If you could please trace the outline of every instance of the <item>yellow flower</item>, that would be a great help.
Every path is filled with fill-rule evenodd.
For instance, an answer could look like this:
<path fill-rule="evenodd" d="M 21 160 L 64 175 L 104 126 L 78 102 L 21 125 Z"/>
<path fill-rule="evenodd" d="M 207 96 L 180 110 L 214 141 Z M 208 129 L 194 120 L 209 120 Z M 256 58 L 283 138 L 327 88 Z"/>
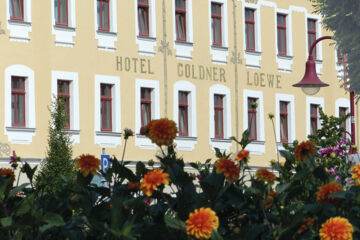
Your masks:
<path fill-rule="evenodd" d="M 356 185 L 360 185 L 360 164 L 357 164 L 359 165 L 353 167 L 351 170 L 352 174 L 352 178 L 353 178 Z"/>
<path fill-rule="evenodd" d="M 99 172 L 100 168 L 100 160 L 95 157 L 95 156 L 88 154 L 84 155 L 83 153 L 77 160 L 76 163 L 76 167 L 80 169 L 80 171 L 85 177 L 90 173 L 93 175 L 95 175 L 98 170 Z"/>
<path fill-rule="evenodd" d="M 323 223 L 321 228 L 319 231 L 320 240 L 352 240 L 352 234 L 354 231 L 353 227 L 349 221 L 345 218 L 339 217 L 329 218 L 325 223 Z"/>
<path fill-rule="evenodd" d="M 199 208 L 201 209 L 196 209 L 194 212 L 189 214 L 189 217 L 187 221 L 186 219 L 186 230 L 188 234 L 196 238 L 197 239 L 209 239 L 211 236 L 213 230 L 217 231 L 217 230 L 219 226 L 219 220 L 215 213 L 212 209 L 208 208 Z"/>
<path fill-rule="evenodd" d="M 321 187 L 316 194 L 317 201 L 320 203 L 335 203 L 337 200 L 337 198 L 330 197 L 330 195 L 339 191 L 342 191 L 342 185 L 336 182 L 331 182 Z"/>
<path fill-rule="evenodd" d="M 144 175 L 144 177 L 141 183 L 140 184 L 140 188 L 144 193 L 145 195 L 150 196 L 152 195 L 153 190 L 155 190 L 158 185 L 163 184 L 169 184 L 169 177 L 168 173 L 163 173 L 163 169 L 157 169 L 153 170 Z"/>
<path fill-rule="evenodd" d="M 263 180 L 271 184 L 273 184 L 274 183 L 276 179 L 276 175 L 264 168 L 260 169 L 259 168 L 256 172 L 256 176 L 259 180 Z"/>
<path fill-rule="evenodd" d="M 214 165 L 216 167 L 216 171 L 218 174 L 223 173 L 227 179 L 227 180 L 229 183 L 234 180 L 239 178 L 240 169 L 239 168 L 234 162 L 226 158 L 222 158 L 218 160 Z"/>
<path fill-rule="evenodd" d="M 15 177 L 14 172 L 12 169 L 7 168 L 3 168 L 2 170 L 1 168 L 0 175 L 3 178 L 10 178 L 10 184 L 11 184 L 15 181 Z"/>
<path fill-rule="evenodd" d="M 175 122 L 166 118 L 161 118 L 163 119 L 154 120 L 150 121 L 146 128 L 148 129 L 148 132 L 146 136 L 150 138 L 152 142 L 160 146 L 164 145 L 169 146 L 173 143 L 173 141 L 176 137 L 178 130 Z"/>
<path fill-rule="evenodd" d="M 239 162 L 243 160 L 243 159 L 247 159 L 249 156 L 249 152 L 246 150 L 245 149 L 241 150 L 237 155 L 237 158 L 235 160 Z"/>
<path fill-rule="evenodd" d="M 295 159 L 298 160 L 302 160 L 302 161 L 306 160 L 306 157 L 310 156 L 314 154 L 315 154 L 315 143 L 311 141 L 305 141 L 300 143 L 295 150 Z"/>

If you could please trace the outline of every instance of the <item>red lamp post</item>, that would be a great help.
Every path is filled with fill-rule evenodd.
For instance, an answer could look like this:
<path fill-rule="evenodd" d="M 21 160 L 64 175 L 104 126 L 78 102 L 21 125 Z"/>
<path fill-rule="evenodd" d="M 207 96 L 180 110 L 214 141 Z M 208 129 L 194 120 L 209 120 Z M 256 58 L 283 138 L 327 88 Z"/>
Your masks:
<path fill-rule="evenodd" d="M 313 58 L 312 52 L 317 43 L 323 40 L 328 39 L 332 39 L 332 36 L 325 36 L 315 40 L 311 46 L 309 51 L 309 55 L 308 59 L 306 63 L 306 70 L 304 76 L 301 81 L 293 85 L 295 87 L 300 87 L 305 94 L 310 95 L 314 95 L 319 91 L 321 87 L 325 87 L 330 86 L 322 81 L 318 78 L 316 71 L 316 64 Z M 350 93 L 350 105 L 351 127 L 351 143 L 354 147 L 356 143 L 355 140 L 355 131 L 354 108 L 354 93 L 352 90 Z M 351 147 L 350 153 L 356 153 L 356 150 Z"/>

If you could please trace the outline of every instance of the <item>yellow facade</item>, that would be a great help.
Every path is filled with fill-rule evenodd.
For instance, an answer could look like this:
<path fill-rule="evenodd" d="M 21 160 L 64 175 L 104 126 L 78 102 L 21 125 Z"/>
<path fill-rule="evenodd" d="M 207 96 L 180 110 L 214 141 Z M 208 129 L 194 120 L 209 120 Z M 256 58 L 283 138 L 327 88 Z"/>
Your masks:
<path fill-rule="evenodd" d="M 213 105 L 209 102 L 218 89 L 229 90 L 226 118 L 231 122 L 225 127 L 225 131 L 231 130 L 225 137 L 240 136 L 245 129 L 247 112 L 245 108 L 246 97 L 254 93 L 262 95 L 262 118 L 258 120 L 260 141 L 252 147 L 250 166 L 268 166 L 270 160 L 276 158 L 276 146 L 272 124 L 267 113 L 275 113 L 275 123 L 279 118 L 276 107 L 282 94 L 292 96 L 294 104 L 291 117 L 292 139 L 305 140 L 309 129 L 308 108 L 311 101 L 300 89 L 291 86 L 303 77 L 307 51 L 307 19 L 315 17 L 320 27 L 321 18 L 314 14 L 310 1 L 286 0 L 213 0 L 223 5 L 222 24 L 223 48 L 211 47 L 210 6 L 211 0 L 187 0 L 191 7 L 188 30 L 191 43 L 182 44 L 175 41 L 174 0 L 150 0 L 150 26 L 151 38 L 138 38 L 136 0 L 117 1 L 110 4 L 110 34 L 96 31 L 96 1 L 69 0 L 69 28 L 54 27 L 53 1 L 26 1 L 24 23 L 9 20 L 9 0 L 0 2 L 0 13 L 1 29 L 5 30 L 5 34 L 0 35 L 1 56 L 0 67 L 0 116 L 0 125 L 5 130 L 0 133 L 0 142 L 7 143 L 19 155 L 26 159 L 32 159 L 36 162 L 45 157 L 50 113 L 47 107 L 51 104 L 55 78 L 63 73 L 78 81 L 78 92 L 73 92 L 72 98 L 78 97 L 78 127 L 74 122 L 70 128 L 77 141 L 74 145 L 74 157 L 84 153 L 90 153 L 99 156 L 105 146 L 106 153 L 120 157 L 124 146 L 124 140 L 117 134 L 126 127 L 139 132 L 139 98 L 139 86 L 149 80 L 158 85 L 159 97 L 154 107 L 161 117 L 174 118 L 174 102 L 178 81 L 186 81 L 194 86 L 195 104 L 196 110 L 191 120 L 197 122 L 189 139 L 184 138 L 179 145 L 179 154 L 187 161 L 201 161 L 214 157 L 213 146 L 220 146 L 229 151 L 237 152 L 237 146 L 221 139 L 213 139 Z M 317 100 L 322 99 L 325 113 L 331 115 L 336 114 L 336 100 L 350 98 L 340 86 L 334 46 L 330 41 L 322 41 L 316 50 L 321 60 L 317 64 L 322 80 L 331 85 L 313 96 Z M 24 66 L 33 71 L 34 106 L 28 101 L 25 129 L 11 127 L 11 107 L 9 99 L 9 76 L 20 75 Z M 100 111 L 96 104 L 97 80 L 108 78 L 119 86 L 116 98 L 117 105 L 113 105 L 113 115 L 120 111 L 112 120 L 117 129 L 113 134 L 101 133 L 95 111 Z M 157 149 L 145 142 L 139 135 L 130 139 L 127 145 L 126 160 L 135 161 L 152 159 Z M 289 57 L 282 58 L 277 56 L 277 40 L 276 13 L 287 14 L 287 45 Z M 255 9 L 255 35 L 257 46 L 256 53 L 246 51 L 244 17 L 245 8 Z M 332 34 L 322 28 L 317 37 Z M 27 85 L 26 94 L 32 89 Z"/>

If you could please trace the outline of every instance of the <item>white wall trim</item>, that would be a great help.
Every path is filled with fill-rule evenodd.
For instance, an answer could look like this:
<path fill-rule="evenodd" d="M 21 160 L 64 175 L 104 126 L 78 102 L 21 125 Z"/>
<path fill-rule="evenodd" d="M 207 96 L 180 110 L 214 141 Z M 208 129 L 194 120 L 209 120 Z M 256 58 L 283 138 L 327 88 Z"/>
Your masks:
<path fill-rule="evenodd" d="M 59 27 L 55 26 L 55 6 L 54 8 L 55 1 L 51 0 L 51 4 L 52 8 L 51 10 L 52 14 L 52 32 L 55 36 L 55 45 L 58 46 L 69 47 L 73 47 L 74 43 L 73 39 L 76 35 L 76 13 L 75 8 L 76 4 L 76 0 L 68 0 L 68 27 Z"/>
<path fill-rule="evenodd" d="M 141 87 L 147 88 L 152 88 L 151 97 L 151 119 L 160 119 L 160 102 L 159 85 L 159 81 L 155 80 L 136 79 L 135 94 L 135 104 L 136 102 L 135 109 L 135 133 L 139 133 L 141 126 Z M 137 134 L 135 137 L 135 145 L 143 149 L 155 149 L 156 145 L 152 143 L 150 139 L 146 137 Z"/>
<path fill-rule="evenodd" d="M 32 12 L 31 8 L 32 6 L 32 2 L 31 0 L 27 0 L 23 2 L 24 6 L 24 21 L 14 21 L 10 20 L 10 1 L 6 0 L 7 8 L 7 28 L 10 32 L 9 35 L 10 41 L 24 42 L 28 43 L 30 40 L 29 32 L 32 32 Z"/>
<path fill-rule="evenodd" d="M 223 151 L 229 151 L 232 145 L 232 141 L 228 139 L 232 136 L 231 113 L 231 93 L 230 89 L 226 86 L 218 84 L 210 86 L 209 93 L 209 125 L 210 141 L 210 145 L 214 148 L 218 148 Z M 215 114 L 214 109 L 214 94 L 224 95 L 223 102 L 224 111 L 223 112 L 224 138 L 220 140 L 226 140 L 224 141 L 218 141 L 215 138 L 215 122 L 214 118 Z"/>
<path fill-rule="evenodd" d="M 70 130 L 72 130 L 70 136 L 73 144 L 77 144 L 80 143 L 80 127 L 79 94 L 79 84 L 78 73 L 74 72 L 58 71 L 51 71 L 52 78 L 51 79 L 51 88 L 52 96 L 58 96 L 58 83 L 57 85 L 58 80 L 65 80 L 70 82 Z"/>
<path fill-rule="evenodd" d="M 8 135 L 8 141 L 15 144 L 30 144 L 32 141 L 32 137 L 35 136 L 36 124 L 35 99 L 35 84 L 34 71 L 30 68 L 24 65 L 12 65 L 5 69 L 5 107 L 5 126 L 4 130 L 5 135 Z M 20 128 L 16 127 L 16 131 L 12 126 L 11 115 L 11 76 L 20 76 L 26 78 L 25 83 L 25 127 Z"/>
<path fill-rule="evenodd" d="M 310 105 L 313 104 L 319 105 L 322 109 L 325 114 L 324 98 L 318 97 L 314 97 L 306 96 L 306 135 L 308 136 L 310 133 Z M 322 124 L 319 118 L 318 120 L 318 126 L 320 130 Z M 320 115 L 318 112 L 318 115 L 320 119 Z"/>
<path fill-rule="evenodd" d="M 194 148 L 197 141 L 196 136 L 197 138 L 197 132 L 196 99 L 196 88 L 194 84 L 188 81 L 179 81 L 174 84 L 173 113 L 173 118 L 179 128 L 179 115 L 178 95 L 179 91 L 183 91 L 188 92 L 188 129 L 189 137 L 182 137 L 175 139 L 175 144 L 176 142 L 178 150 L 188 151 L 192 151 Z"/>
<path fill-rule="evenodd" d="M 119 145 L 121 145 L 121 107 L 120 84 L 120 77 L 116 76 L 100 75 L 95 74 L 95 92 L 94 96 L 95 100 L 94 119 L 94 127 L 95 131 L 94 135 L 95 137 L 94 142 L 102 147 L 114 148 Z M 112 86 L 111 92 L 112 96 L 112 132 L 101 132 L 100 120 L 101 114 L 100 100 L 101 96 L 101 84 L 111 84 Z"/>
<path fill-rule="evenodd" d="M 116 49 L 115 43 L 116 43 L 118 39 L 117 34 L 117 1 L 115 0 L 109 0 L 109 11 L 110 17 L 109 15 L 110 20 L 109 25 L 110 23 L 110 28 L 109 32 L 98 31 L 99 25 L 98 27 L 98 22 L 97 17 L 98 19 L 97 4 L 97 0 L 94 0 L 94 14 L 95 37 L 98 41 L 98 48 L 99 50 L 108 51 L 115 51 Z"/>
<path fill-rule="evenodd" d="M 244 132 L 248 127 L 248 99 L 249 97 L 258 99 L 257 101 L 258 105 L 257 110 L 257 117 L 256 121 L 257 127 L 257 140 L 249 144 L 246 149 L 247 149 L 254 154 L 259 155 L 265 153 L 265 138 L 264 113 L 263 92 L 261 91 L 252 90 L 244 89 L 243 92 L 243 128 Z"/>
<path fill-rule="evenodd" d="M 342 107 L 347 108 L 347 112 L 349 115 L 350 111 L 350 103 L 349 99 L 341 98 L 337 98 L 335 102 L 335 117 L 339 117 L 339 108 Z M 346 119 L 346 131 L 350 133 L 351 135 L 351 115 L 350 117 Z M 347 137 L 350 138 L 350 135 L 346 134 Z"/>

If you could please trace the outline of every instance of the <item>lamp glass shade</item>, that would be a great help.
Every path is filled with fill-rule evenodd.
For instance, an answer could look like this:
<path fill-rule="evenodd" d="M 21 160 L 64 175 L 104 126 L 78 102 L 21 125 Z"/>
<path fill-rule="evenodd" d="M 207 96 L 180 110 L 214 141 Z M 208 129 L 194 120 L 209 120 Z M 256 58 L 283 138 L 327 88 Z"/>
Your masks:
<path fill-rule="evenodd" d="M 319 86 L 302 86 L 301 88 L 303 92 L 307 95 L 311 95 L 310 96 L 314 95 L 319 92 L 320 88 Z"/>

